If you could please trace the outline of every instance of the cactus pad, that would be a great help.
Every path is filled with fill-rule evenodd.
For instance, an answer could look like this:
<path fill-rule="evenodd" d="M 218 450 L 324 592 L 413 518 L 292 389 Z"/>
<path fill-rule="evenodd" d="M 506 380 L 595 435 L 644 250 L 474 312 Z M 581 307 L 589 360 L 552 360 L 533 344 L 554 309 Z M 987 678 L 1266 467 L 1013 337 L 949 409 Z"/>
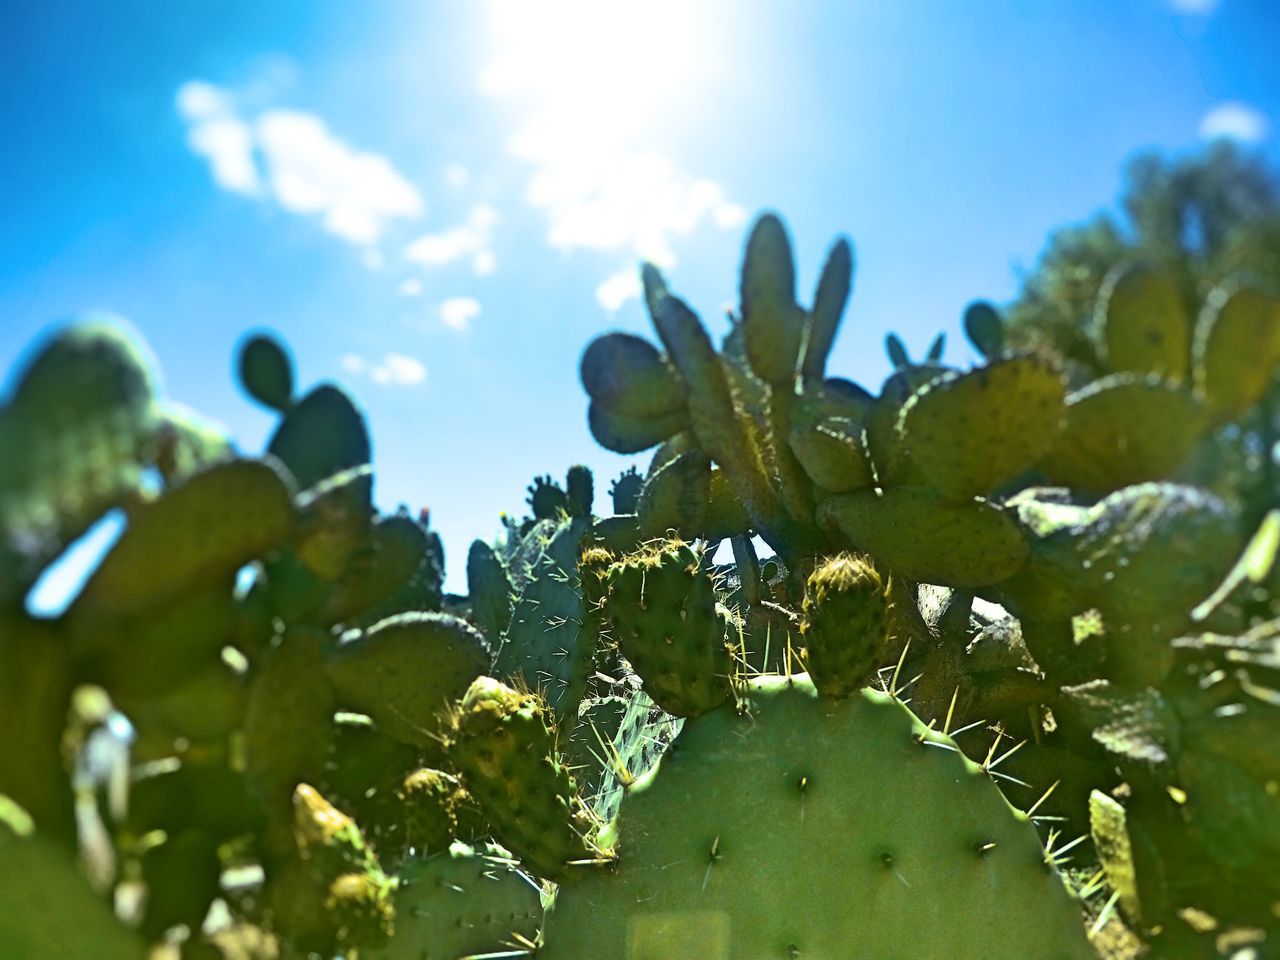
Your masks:
<path fill-rule="evenodd" d="M 242 385 L 254 400 L 267 407 L 283 413 L 288 411 L 292 401 L 294 379 L 292 364 L 285 347 L 270 335 L 258 334 L 247 338 L 240 348 L 238 369 Z"/>
<path fill-rule="evenodd" d="M 684 405 L 684 386 L 674 369 L 652 344 L 641 338 L 627 333 L 611 333 L 598 338 L 587 347 L 580 364 L 580 377 L 587 394 L 596 402 L 615 413 L 630 417 L 648 418 L 661 416 L 682 409 Z"/>
<path fill-rule="evenodd" d="M 394 938 L 383 948 L 361 952 L 372 960 L 457 960 L 477 956 L 504 956 L 504 949 L 517 949 L 534 941 L 542 918 L 539 886 L 517 870 L 503 852 L 495 848 L 473 848 L 457 842 L 449 850 L 433 857 L 414 861 L 403 871 L 395 894 L 396 930 Z"/>
<path fill-rule="evenodd" d="M 496 837 L 540 876 L 560 880 L 569 878 L 574 865 L 599 855 L 587 836 L 591 822 L 573 779 L 558 753 L 554 716 L 539 695 L 516 690 L 488 677 L 479 677 L 449 715 L 448 752 L 451 761 L 461 773 L 467 790 L 477 800 L 494 828 Z"/>
<path fill-rule="evenodd" d="M 247 460 L 219 464 L 195 476 L 139 512 L 92 577 L 77 602 L 79 616 L 98 616 L 136 612 L 179 593 L 215 582 L 282 542 L 290 532 L 293 514 L 288 487 L 279 472 L 267 463 Z"/>
<path fill-rule="evenodd" d="M 1121 266 L 1105 279 L 1098 303 L 1098 318 L 1106 357 L 1111 370 L 1158 374 L 1179 382 L 1186 379 L 1190 357 L 1191 323 L 1177 277 L 1171 271 L 1142 265 Z"/>
<path fill-rule="evenodd" d="M 877 492 L 863 491 L 832 497 L 818 509 L 819 522 L 838 531 L 853 548 L 871 555 L 880 564 L 906 579 L 968 589 L 993 584 L 1016 574 L 1027 558 L 1028 547 L 1016 525 L 1002 509 L 982 500 L 954 501 L 927 489 L 904 487 Z"/>
<path fill-rule="evenodd" d="M 605 575 L 607 589 L 603 611 L 621 651 L 641 676 L 649 696 L 665 710 L 675 715 L 692 716 L 718 706 L 728 695 L 733 662 L 724 640 L 724 629 L 715 607 L 715 591 L 710 579 L 702 569 L 700 556 L 688 545 L 680 541 L 654 541 L 611 565 Z"/>
<path fill-rule="evenodd" d="M 1271 382 L 1280 358 L 1280 301 L 1251 288 L 1233 290 L 1220 288 L 1212 292 L 1197 323 L 1193 354 L 1195 387 L 1219 419 L 1239 417 L 1259 400 Z"/>
<path fill-rule="evenodd" d="M 465 621 L 442 613 L 408 613 L 390 617 L 372 626 L 359 637 L 343 644 L 324 663 L 324 672 L 332 684 L 341 705 L 369 715 L 383 732 L 408 744 L 433 745 L 437 714 L 465 691 L 469 683 L 490 668 L 491 654 L 483 637 Z"/>
<path fill-rule="evenodd" d="M 995 786 L 944 737 L 923 727 L 903 706 L 873 691 L 836 702 L 823 700 L 806 678 L 763 677 L 749 682 L 749 708 L 742 713 L 728 706 L 687 722 L 671 753 L 625 796 L 617 822 L 618 866 L 563 890 L 547 922 L 545 960 L 585 957 L 667 960 L 678 943 L 680 955 L 709 960 L 868 956 L 942 960 L 977 946 L 987 960 L 1081 960 L 1092 957 L 1076 907 L 1046 862 L 1033 826 L 1009 807 Z"/>
<path fill-rule="evenodd" d="M 1155 375 L 1123 373 L 1105 377 L 1068 396 L 1066 428 L 1040 466 L 1050 481 L 1084 492 L 1105 494 L 1132 483 L 1165 479 L 1187 459 L 1208 421 L 1203 403 L 1189 391 Z"/>
<path fill-rule="evenodd" d="M 807 581 L 803 609 L 802 633 L 805 642 L 807 667 L 811 678 L 821 695 L 836 698 L 850 695 L 865 685 L 877 666 L 877 655 L 882 653 L 886 638 L 886 591 L 879 575 L 873 566 L 863 558 L 843 554 L 828 559 L 815 569 Z"/>
<path fill-rule="evenodd" d="M 1032 355 L 1000 359 L 970 372 L 944 374 L 914 393 L 903 407 L 897 424 L 908 454 L 933 487 L 945 495 L 960 499 L 986 494 L 1031 468 L 1050 448 L 1063 420 L 1065 392 L 1061 373 L 1053 364 Z"/>

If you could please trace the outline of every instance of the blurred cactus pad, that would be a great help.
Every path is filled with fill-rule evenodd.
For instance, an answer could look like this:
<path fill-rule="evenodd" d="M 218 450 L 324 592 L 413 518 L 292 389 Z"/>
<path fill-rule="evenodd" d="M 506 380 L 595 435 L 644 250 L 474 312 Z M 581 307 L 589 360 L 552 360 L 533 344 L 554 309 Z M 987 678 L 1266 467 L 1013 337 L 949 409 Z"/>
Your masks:
<path fill-rule="evenodd" d="M 781 219 L 766 213 L 750 229 L 727 334 L 718 340 L 652 264 L 641 271 L 653 336 L 606 332 L 584 348 L 579 369 L 587 424 L 601 446 L 645 459 L 613 479 L 571 465 L 527 484 L 527 516 L 504 515 L 501 537 L 473 542 L 466 558 L 467 597 L 443 592 L 443 547 L 424 514 L 375 507 L 369 424 L 343 387 L 298 384 L 288 348 L 268 332 L 246 337 L 235 362 L 243 391 L 279 419 L 264 451 L 250 453 L 160 392 L 156 363 L 135 335 L 107 322 L 69 325 L 31 347 L 0 410 L 0 958 L 449 960 L 530 957 L 552 960 L 1058 960 L 1277 956 L 1280 944 L 1280 491 L 1275 468 L 1280 299 L 1253 275 L 1191 276 L 1167 261 L 1117 258 L 1079 318 L 1091 362 L 1083 364 L 983 302 L 963 314 L 972 365 L 947 363 L 941 335 L 917 359 L 897 335 L 886 343 L 891 374 L 873 390 L 828 370 L 854 281 L 853 246 L 832 244 L 811 299 L 798 294 L 791 241 Z M 28 612 L 34 584 L 94 524 L 114 511 L 124 530 L 60 615 Z"/>

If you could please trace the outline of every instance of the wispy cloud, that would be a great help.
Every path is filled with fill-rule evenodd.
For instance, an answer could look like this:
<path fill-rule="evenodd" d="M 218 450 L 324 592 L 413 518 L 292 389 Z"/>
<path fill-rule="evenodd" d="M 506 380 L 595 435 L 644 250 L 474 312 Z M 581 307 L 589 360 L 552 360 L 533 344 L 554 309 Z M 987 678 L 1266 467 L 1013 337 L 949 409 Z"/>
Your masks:
<path fill-rule="evenodd" d="M 393 352 L 387 352 L 380 361 L 372 361 L 357 353 L 347 353 L 342 356 L 340 362 L 344 370 L 355 376 L 366 377 L 376 384 L 394 386 L 412 386 L 423 382 L 426 377 L 426 367 L 418 360 L 410 356 Z"/>
<path fill-rule="evenodd" d="M 616 311 L 628 300 L 639 296 L 642 290 L 638 269 L 623 269 L 605 279 L 598 286 L 596 292 L 597 301 L 607 310 Z"/>
<path fill-rule="evenodd" d="M 420 218 L 425 208 L 417 188 L 382 155 L 352 147 L 331 132 L 321 117 L 300 111 L 271 109 L 250 116 L 240 109 L 232 91 L 197 79 L 184 83 L 177 92 L 177 110 L 188 127 L 188 143 L 192 150 L 206 159 L 215 182 L 223 189 L 271 202 L 294 214 L 318 216 L 326 230 L 352 243 L 364 246 L 376 244 L 394 220 Z"/>
<path fill-rule="evenodd" d="M 222 89 L 201 81 L 189 81 L 179 88 L 176 99 L 178 112 L 188 125 L 188 146 L 206 159 L 215 182 L 224 189 L 248 195 L 258 195 L 263 189 L 254 152 L 254 139 L 252 127 L 237 115 L 231 97 Z"/>
<path fill-rule="evenodd" d="M 1264 114 L 1253 106 L 1239 102 L 1226 102 L 1213 107 L 1202 119 L 1199 132 L 1202 138 L 1209 140 L 1224 138 L 1236 140 L 1248 144 L 1256 144 L 1265 139 L 1269 130 L 1268 120 Z"/>
<path fill-rule="evenodd" d="M 404 255 L 407 260 L 429 267 L 438 267 L 470 256 L 472 269 L 477 275 L 487 275 L 495 269 L 496 259 L 490 247 L 492 229 L 499 219 L 498 213 L 491 205 L 481 203 L 473 207 L 466 222 L 441 232 L 423 235 L 410 243 L 405 249 Z"/>
<path fill-rule="evenodd" d="M 1219 7 L 1221 0 L 1168 0 L 1170 6 L 1178 13 L 1197 15 L 1205 15 L 1212 14 Z"/>
<path fill-rule="evenodd" d="M 440 317 L 443 324 L 453 330 L 464 331 L 469 328 L 471 322 L 481 314 L 481 305 L 475 298 L 463 296 L 446 299 L 440 306 Z"/>
<path fill-rule="evenodd" d="M 694 176 L 648 142 L 653 119 L 689 93 L 682 88 L 707 53 L 692 19 L 701 15 L 679 0 L 654 0 L 640 17 L 627 5 L 596 0 L 562 0 L 534 5 L 521 0 L 490 0 L 488 11 L 495 52 L 480 78 L 483 92 L 521 106 L 523 119 L 507 144 L 508 152 L 533 167 L 526 189 L 526 202 L 544 211 L 548 219 L 547 243 L 562 251 L 585 249 L 624 253 L 629 264 L 642 257 L 670 267 L 677 260 L 673 239 L 691 233 L 704 223 L 730 229 L 745 221 L 745 211 L 713 180 Z M 639 292 L 636 284 L 609 277 L 600 284 L 596 298 L 608 309 L 615 309 Z M 678 31 L 667 28 L 671 22 L 682 24 Z"/>

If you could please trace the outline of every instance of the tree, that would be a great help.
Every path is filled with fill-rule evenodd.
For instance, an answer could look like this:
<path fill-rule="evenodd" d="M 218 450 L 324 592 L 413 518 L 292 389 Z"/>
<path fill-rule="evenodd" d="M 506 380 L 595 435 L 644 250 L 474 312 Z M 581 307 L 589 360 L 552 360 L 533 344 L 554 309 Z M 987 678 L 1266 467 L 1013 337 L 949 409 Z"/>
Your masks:
<path fill-rule="evenodd" d="M 1186 294 L 1193 310 L 1216 284 L 1229 277 L 1243 279 L 1272 292 L 1280 292 L 1280 171 L 1267 165 L 1262 157 L 1224 139 L 1195 154 L 1174 158 L 1147 151 L 1130 160 L 1118 213 L 1106 212 L 1083 224 L 1066 227 L 1052 233 L 1036 267 L 1022 278 L 1022 290 L 1008 308 L 1009 339 L 1012 346 L 1048 348 L 1070 362 L 1075 379 L 1091 379 L 1107 372 L 1093 337 L 1093 308 L 1108 272 L 1124 262 L 1141 260 L 1171 267 L 1185 277 Z"/>

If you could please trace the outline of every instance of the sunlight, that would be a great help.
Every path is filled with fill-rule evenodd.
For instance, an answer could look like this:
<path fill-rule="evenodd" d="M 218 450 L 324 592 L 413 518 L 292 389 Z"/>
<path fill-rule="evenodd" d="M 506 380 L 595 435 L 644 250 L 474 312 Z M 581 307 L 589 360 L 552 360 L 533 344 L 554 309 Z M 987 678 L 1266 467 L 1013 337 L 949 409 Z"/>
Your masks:
<path fill-rule="evenodd" d="M 484 94 L 512 102 L 523 118 L 506 145 L 510 154 L 533 165 L 525 200 L 549 215 L 548 244 L 566 253 L 579 248 L 628 252 L 627 272 L 634 271 L 634 258 L 644 258 L 668 267 L 676 261 L 671 237 L 690 233 L 706 220 L 723 229 L 741 225 L 746 214 L 716 181 L 688 174 L 653 135 L 659 129 L 669 129 L 707 94 L 718 48 L 725 46 L 719 5 L 692 5 L 663 0 L 640 7 L 631 3 L 566 0 L 536 6 L 511 0 L 492 0 L 488 8 L 492 55 L 479 80 Z M 636 293 L 636 284 L 619 282 L 615 276 L 603 280 L 597 296 L 611 310 Z"/>
<path fill-rule="evenodd" d="M 588 138 L 617 143 L 638 134 L 660 113 L 664 115 L 697 92 L 690 87 L 699 72 L 699 60 L 711 53 L 708 6 L 660 0 L 643 5 L 615 0 L 561 0 L 533 5 L 519 0 L 492 0 L 488 9 L 495 56 L 482 75 L 481 88 L 488 93 L 527 98 L 536 104 L 548 126 L 536 132 L 539 137 L 567 136 L 576 143 Z"/>

